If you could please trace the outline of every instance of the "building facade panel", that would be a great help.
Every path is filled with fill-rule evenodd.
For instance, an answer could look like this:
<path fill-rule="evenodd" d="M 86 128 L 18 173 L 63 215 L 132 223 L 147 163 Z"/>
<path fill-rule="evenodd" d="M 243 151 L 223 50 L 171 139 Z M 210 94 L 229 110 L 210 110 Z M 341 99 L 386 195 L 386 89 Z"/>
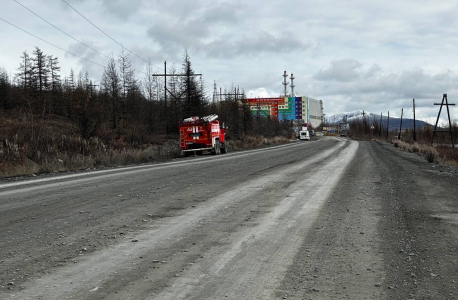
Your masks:
<path fill-rule="evenodd" d="M 249 106 L 254 116 L 258 115 L 265 116 L 269 115 L 280 120 L 287 120 L 303 124 L 309 124 L 314 127 L 318 127 L 321 125 L 323 118 L 323 109 L 322 100 L 318 100 L 305 96 L 300 97 L 269 98 L 250 98 L 245 100 Z"/>

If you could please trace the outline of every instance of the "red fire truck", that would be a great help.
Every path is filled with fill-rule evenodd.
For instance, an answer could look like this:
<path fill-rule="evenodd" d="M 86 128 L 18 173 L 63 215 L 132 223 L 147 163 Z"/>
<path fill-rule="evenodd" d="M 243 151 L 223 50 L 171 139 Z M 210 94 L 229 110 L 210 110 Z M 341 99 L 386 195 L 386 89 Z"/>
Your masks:
<path fill-rule="evenodd" d="M 185 156 L 192 154 L 202 155 L 203 151 L 210 150 L 212 154 L 216 155 L 222 153 L 227 153 L 228 149 L 228 144 L 225 138 L 227 127 L 220 126 L 217 115 L 210 115 L 202 118 L 196 117 L 191 117 L 184 120 L 179 124 L 180 136 L 180 146 L 182 151 Z"/>

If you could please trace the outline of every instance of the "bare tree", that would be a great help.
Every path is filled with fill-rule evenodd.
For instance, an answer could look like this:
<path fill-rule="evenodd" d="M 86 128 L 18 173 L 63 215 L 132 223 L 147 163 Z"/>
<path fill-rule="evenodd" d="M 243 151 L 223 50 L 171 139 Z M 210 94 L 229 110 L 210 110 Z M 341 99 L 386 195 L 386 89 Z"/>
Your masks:
<path fill-rule="evenodd" d="M 49 71 L 47 63 L 46 56 L 38 47 L 36 47 L 32 54 L 34 55 L 31 59 L 33 64 L 31 69 L 32 71 L 32 84 L 35 90 L 37 90 L 41 99 L 43 96 L 43 91 L 47 89 L 49 76 Z"/>
<path fill-rule="evenodd" d="M 47 57 L 48 68 L 50 73 L 50 82 L 49 89 L 51 93 L 50 110 L 52 113 L 56 112 L 62 114 L 63 112 L 62 101 L 58 101 L 62 98 L 61 78 L 59 73 L 61 69 L 58 62 L 58 58 L 51 55 Z"/>
<path fill-rule="evenodd" d="M 204 105 L 205 107 L 204 95 L 200 84 L 194 75 L 195 73 L 192 66 L 189 54 L 186 49 L 184 56 L 183 55 L 182 71 L 185 75 L 183 78 L 183 89 L 186 90 L 186 99 L 184 105 L 183 111 L 184 115 L 195 116 L 202 116 L 205 110 Z"/>
<path fill-rule="evenodd" d="M 11 84 L 9 81 L 10 80 L 7 72 L 2 66 L 0 69 L 0 108 L 8 109 L 12 108 L 12 106 L 10 102 Z"/>
<path fill-rule="evenodd" d="M 16 75 L 16 81 L 22 86 L 24 90 L 30 87 L 31 83 L 31 72 L 32 64 L 31 59 L 27 51 L 24 51 L 22 56 L 20 57 L 21 59 L 20 65 L 17 70 L 19 71 Z"/>
<path fill-rule="evenodd" d="M 122 96 L 121 103 L 121 126 L 123 128 L 126 117 L 126 109 L 128 98 L 128 93 L 133 90 L 134 80 L 134 73 L 131 66 L 131 60 L 129 54 L 122 50 L 118 57 L 119 71 L 119 75 L 121 86 L 121 92 Z"/>
<path fill-rule="evenodd" d="M 153 101 L 155 93 L 154 89 L 155 85 L 155 78 L 153 78 L 153 74 L 154 74 L 152 67 L 153 68 L 150 59 L 146 67 L 145 77 L 143 83 L 143 92 L 145 95 L 147 100 L 149 101 Z"/>
<path fill-rule="evenodd" d="M 119 116 L 118 107 L 118 103 L 121 96 L 122 87 L 119 75 L 116 66 L 114 59 L 111 59 L 106 68 L 103 75 L 101 85 L 102 83 L 102 90 L 106 97 L 108 101 L 108 108 L 110 112 L 110 119 L 112 129 L 118 129 L 118 120 Z"/>

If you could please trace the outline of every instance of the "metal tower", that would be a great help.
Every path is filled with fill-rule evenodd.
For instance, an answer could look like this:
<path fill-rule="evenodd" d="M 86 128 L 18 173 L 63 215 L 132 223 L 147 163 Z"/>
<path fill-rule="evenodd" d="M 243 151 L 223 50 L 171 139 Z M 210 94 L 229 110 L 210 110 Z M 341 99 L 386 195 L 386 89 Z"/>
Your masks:
<path fill-rule="evenodd" d="M 284 95 L 285 97 L 289 96 L 287 94 L 287 85 L 289 84 L 286 80 L 288 76 L 286 71 L 284 71 L 283 78 L 284 76 L 284 80 L 282 84 L 284 85 Z"/>
<path fill-rule="evenodd" d="M 295 77 L 294 76 L 292 72 L 291 74 L 291 78 L 290 76 L 291 84 L 290 83 L 291 91 L 291 97 L 295 97 L 294 88 L 295 87 L 294 82 Z"/>

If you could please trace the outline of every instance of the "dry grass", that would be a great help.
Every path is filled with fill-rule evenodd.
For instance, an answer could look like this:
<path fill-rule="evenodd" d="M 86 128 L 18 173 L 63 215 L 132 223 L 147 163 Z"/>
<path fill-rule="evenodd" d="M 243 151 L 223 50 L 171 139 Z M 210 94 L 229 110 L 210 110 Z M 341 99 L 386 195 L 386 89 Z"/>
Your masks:
<path fill-rule="evenodd" d="M 259 147 L 267 145 L 274 145 L 283 144 L 287 143 L 291 141 L 291 139 L 284 137 L 276 137 L 268 138 L 261 136 L 245 136 L 238 139 L 230 139 L 229 144 L 231 150 L 239 150 Z"/>
<path fill-rule="evenodd" d="M 405 151 L 413 153 L 420 153 L 424 155 L 426 160 L 430 163 L 446 163 L 451 160 L 444 158 L 443 149 L 438 149 L 435 147 L 423 144 L 413 143 L 409 143 L 396 139 L 391 141 L 394 146 L 399 148 Z M 451 151 L 449 152 L 455 154 L 454 159 L 458 159 L 458 152 L 454 149 L 447 149 Z"/>
<path fill-rule="evenodd" d="M 49 173 L 105 167 L 119 166 L 164 161 L 182 156 L 178 140 L 178 135 L 170 136 L 160 136 L 142 135 L 143 144 L 135 144 L 128 141 L 125 136 L 120 136 L 110 131 L 108 127 L 102 126 L 98 133 L 98 137 L 85 140 L 80 137 L 76 126 L 64 119 L 57 117 L 50 117 L 46 119 L 41 119 L 19 112 L 10 112 L 8 116 L 0 114 L 0 178 L 41 173 Z M 280 137 L 266 138 L 262 136 L 247 136 L 240 138 L 231 138 L 229 151 L 271 145 L 282 144 L 291 141 L 286 137 Z"/>
<path fill-rule="evenodd" d="M 65 151 L 49 152 L 42 152 L 38 151 L 33 155 L 37 158 L 35 161 L 27 158 L 18 146 L 18 156 L 0 151 L 0 156 L 1 160 L 0 167 L 0 177 L 7 177 L 40 173 L 50 173 L 101 167 L 129 165 L 169 160 L 181 156 L 178 141 L 170 140 L 162 145 L 151 145 L 144 149 L 127 148 L 119 149 L 107 149 L 99 144 L 89 145 L 82 140 L 78 152 Z M 85 155 L 80 153 L 85 151 Z"/>
<path fill-rule="evenodd" d="M 458 149 L 444 146 L 437 146 L 436 149 L 440 158 L 441 162 L 448 164 L 457 166 L 458 164 Z"/>
<path fill-rule="evenodd" d="M 162 136 L 146 136 L 147 144 L 135 145 L 128 143 L 122 138 L 109 138 L 104 141 L 98 137 L 92 138 L 88 141 L 81 138 L 75 125 L 63 119 L 57 117 L 40 120 L 32 119 L 32 117 L 18 112 L 14 112 L 9 115 L 0 115 L 0 178 L 41 173 L 59 172 L 92 168 L 136 164 L 168 160 L 180 156 L 179 144 L 177 140 Z"/>
<path fill-rule="evenodd" d="M 0 147 L 0 178 L 41 173 L 49 173 L 105 167 L 131 165 L 145 163 L 164 161 L 182 156 L 178 140 L 168 140 L 156 145 L 144 145 L 143 148 L 130 148 L 120 141 L 113 141 L 112 145 L 108 146 L 103 143 L 100 139 L 96 138 L 90 139 L 88 142 L 78 137 L 70 136 L 62 136 L 59 140 L 55 140 L 53 144 L 48 146 L 46 151 L 34 151 L 31 156 L 34 160 L 27 157 L 27 143 L 22 147 L 17 144 L 4 141 Z M 247 136 L 240 139 L 232 139 L 229 143 L 230 147 L 230 151 L 272 145 L 283 144 L 291 141 L 290 139 L 283 137 L 266 138 L 262 136 Z M 5 142 L 9 146 L 6 150 L 4 146 Z"/>

